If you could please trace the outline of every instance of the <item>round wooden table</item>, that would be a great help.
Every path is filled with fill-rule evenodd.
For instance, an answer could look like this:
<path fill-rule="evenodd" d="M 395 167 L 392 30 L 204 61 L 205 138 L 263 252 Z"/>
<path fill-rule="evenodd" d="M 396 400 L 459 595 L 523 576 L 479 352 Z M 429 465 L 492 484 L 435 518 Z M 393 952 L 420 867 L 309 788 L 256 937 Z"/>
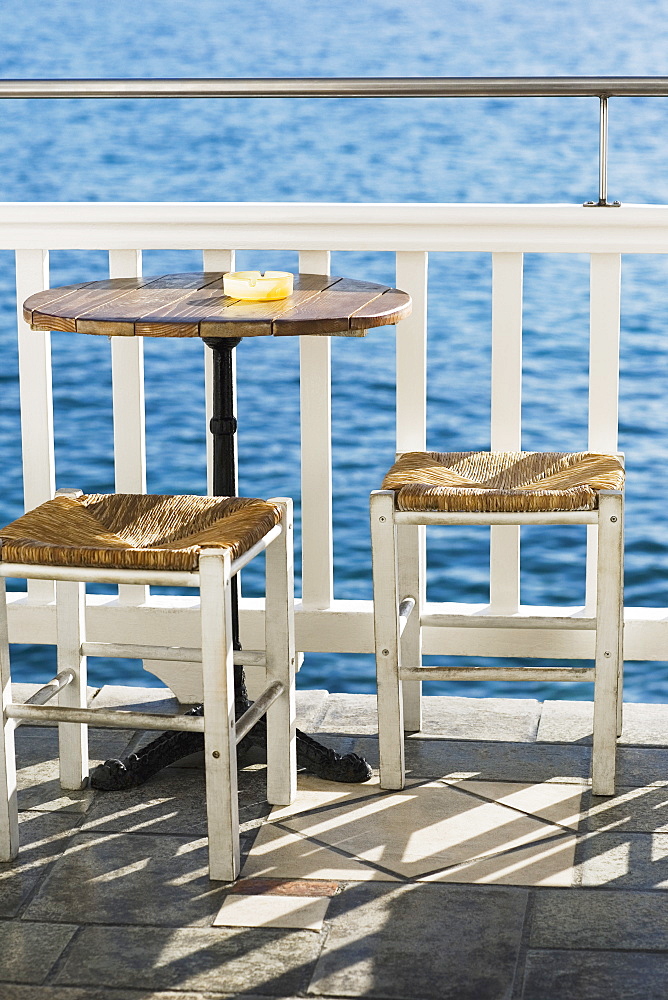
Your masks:
<path fill-rule="evenodd" d="M 213 444 L 213 495 L 236 495 L 236 428 L 232 352 L 242 338 L 262 336 L 364 336 L 368 329 L 393 324 L 411 314 L 411 299 L 407 293 L 388 286 L 329 275 L 295 274 L 293 294 L 286 299 L 264 302 L 241 301 L 224 295 L 222 272 L 196 272 L 137 278 L 117 278 L 50 289 L 28 297 L 23 306 L 24 317 L 33 330 L 70 332 L 112 336 L 199 337 L 213 350 L 213 414 L 210 426 Z M 192 752 L 193 733 L 166 733 L 126 761 L 107 761 L 91 774 L 91 784 L 113 790 L 140 784 L 167 764 Z M 348 782 L 367 780 L 371 772 L 365 760 L 351 753 L 342 757 L 298 731 L 297 747 L 298 764 L 327 779 Z M 235 669 L 237 711 L 240 715 L 249 705 L 242 666 Z M 234 645 L 239 650 L 236 577 L 233 584 Z M 257 726 L 253 732 L 256 743 L 264 738 Z"/>

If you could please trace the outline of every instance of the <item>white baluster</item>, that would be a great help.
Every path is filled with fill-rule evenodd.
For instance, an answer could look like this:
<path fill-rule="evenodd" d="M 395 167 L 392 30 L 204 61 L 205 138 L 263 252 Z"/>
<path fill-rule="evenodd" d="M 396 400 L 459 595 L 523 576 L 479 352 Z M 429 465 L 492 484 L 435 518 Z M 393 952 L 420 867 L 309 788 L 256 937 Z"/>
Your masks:
<path fill-rule="evenodd" d="M 418 251 L 396 253 L 396 286 L 412 296 L 412 311 L 411 316 L 397 324 L 396 353 L 396 452 L 426 450 L 427 350 L 428 253 Z M 417 604 L 415 613 L 410 617 L 401 637 L 401 658 L 404 665 L 422 666 L 422 645 L 419 618 L 425 603 L 426 532 L 423 526 L 406 525 L 397 529 L 397 545 L 399 572 L 399 599 L 413 595 Z M 422 725 L 421 681 L 403 681 L 403 724 L 406 731 L 418 732 Z"/>
<path fill-rule="evenodd" d="M 588 447 L 593 452 L 616 453 L 618 445 L 619 356 L 621 303 L 621 255 L 614 253 L 591 254 L 590 265 L 590 323 Z M 587 531 L 587 580 L 586 605 L 589 613 L 593 614 L 596 604 L 597 526 L 588 526 Z"/>
<path fill-rule="evenodd" d="M 16 251 L 16 273 L 21 424 L 25 510 L 30 510 L 53 497 L 55 490 L 55 467 L 50 333 L 32 331 L 23 318 L 22 305 L 27 297 L 49 287 L 49 269 L 48 252 L 43 250 L 25 249 Z M 54 600 L 54 586 L 52 582 L 32 580 L 28 584 L 28 593 L 31 600 L 49 602 Z"/>
<path fill-rule="evenodd" d="M 497 253 L 492 253 L 492 377 L 491 400 L 491 449 L 498 451 L 521 451 L 521 445 L 523 255 L 519 253 Z M 520 599 L 520 526 L 498 526 L 491 529 L 490 548 L 490 610 L 499 615 L 518 611 Z"/>
<path fill-rule="evenodd" d="M 117 493 L 146 493 L 146 457 L 144 379 L 144 350 L 143 337 L 110 337 L 111 351 L 114 441 L 115 488 Z M 142 259 L 140 250 L 109 250 L 109 278 L 135 277 L 141 275 Z M 126 604 L 142 605 L 148 597 L 149 588 L 142 585 L 119 585 L 119 602 Z"/>
<path fill-rule="evenodd" d="M 331 427 L 331 342 L 329 337 L 301 336 L 300 341 L 300 378 L 302 489 L 301 525 L 302 539 L 302 602 L 312 609 L 329 607 L 333 599 L 332 470 Z M 300 272 L 328 274 L 330 270 L 330 256 L 328 251 L 299 252 Z"/>

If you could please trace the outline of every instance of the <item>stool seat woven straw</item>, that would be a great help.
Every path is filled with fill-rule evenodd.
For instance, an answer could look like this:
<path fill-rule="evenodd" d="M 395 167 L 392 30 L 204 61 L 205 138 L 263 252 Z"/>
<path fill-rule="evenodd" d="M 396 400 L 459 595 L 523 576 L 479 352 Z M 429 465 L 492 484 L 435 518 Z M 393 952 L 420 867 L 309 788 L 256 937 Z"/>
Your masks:
<path fill-rule="evenodd" d="M 0 530 L 0 693 L 2 697 L 2 738 L 0 742 L 0 861 L 12 860 L 19 850 L 14 728 L 25 722 L 59 722 L 60 785 L 73 790 L 82 787 L 88 780 L 88 725 L 134 730 L 172 730 L 204 735 L 210 877 L 230 882 L 238 876 L 240 860 L 236 746 L 263 714 L 267 717 L 267 800 L 275 804 L 290 804 L 296 789 L 295 663 L 292 532 L 292 501 L 283 497 L 266 500 L 229 497 L 83 494 L 76 490 L 65 490 Z M 202 663 L 203 711 L 174 716 L 87 707 L 86 663 L 88 655 Z M 119 642 L 87 641 L 85 582 L 199 587 L 200 646 L 153 645 L 165 641 L 148 604 L 134 607 L 135 624 L 117 626 L 131 632 L 131 640 L 121 634 Z M 12 702 L 5 580 L 5 576 L 56 580 L 56 627 L 51 641 L 57 644 L 58 674 L 24 704 Z M 256 555 L 266 551 L 266 587 L 264 649 L 244 651 L 253 668 L 263 671 L 266 687 L 240 719 L 235 719 L 231 578 Z M 134 636 L 143 617 L 153 630 L 153 643 L 138 645 Z M 57 704 L 45 704 L 57 695 Z"/>
<path fill-rule="evenodd" d="M 616 740 L 621 731 L 623 650 L 623 502 L 624 468 L 621 456 L 588 452 L 410 452 L 399 455 L 383 479 L 382 489 L 371 494 L 371 520 L 375 638 L 381 785 L 386 788 L 403 788 L 405 778 L 403 732 L 421 729 L 421 684 L 423 680 L 583 681 L 594 682 L 594 714 L 592 789 L 598 796 L 615 794 Z M 597 527 L 595 614 L 587 606 L 576 615 L 547 616 L 542 609 L 520 608 L 518 588 L 510 585 L 488 609 L 457 603 L 425 606 L 424 525 L 495 525 L 498 532 L 516 531 L 516 525 L 586 524 Z M 595 667 L 477 666 L 424 666 L 422 660 L 423 629 L 453 629 L 455 647 L 475 656 L 476 629 L 504 630 L 500 656 L 546 656 L 525 640 L 515 653 L 511 642 L 521 627 L 524 639 L 528 628 L 540 629 L 548 638 L 552 629 L 590 629 L 595 635 Z M 516 560 L 509 577 L 517 579 L 518 541 L 503 534 L 497 550 L 504 560 Z"/>
<path fill-rule="evenodd" d="M 619 490 L 624 484 L 624 467 L 617 456 L 585 452 L 565 453 L 523 452 L 470 452 L 460 453 L 412 452 L 403 454 L 388 472 L 383 481 L 382 488 L 396 491 L 397 510 L 426 510 L 498 512 L 515 512 L 575 510 L 592 510 L 597 508 L 599 489 Z"/>
<path fill-rule="evenodd" d="M 195 571 L 198 567 L 200 551 L 205 548 L 228 549 L 233 559 L 239 558 L 281 520 L 281 507 L 260 499 L 190 496 L 116 494 L 94 494 L 75 497 L 58 495 L 0 530 L 2 560 L 6 562 L 63 566 L 109 567 L 135 569 Z"/>

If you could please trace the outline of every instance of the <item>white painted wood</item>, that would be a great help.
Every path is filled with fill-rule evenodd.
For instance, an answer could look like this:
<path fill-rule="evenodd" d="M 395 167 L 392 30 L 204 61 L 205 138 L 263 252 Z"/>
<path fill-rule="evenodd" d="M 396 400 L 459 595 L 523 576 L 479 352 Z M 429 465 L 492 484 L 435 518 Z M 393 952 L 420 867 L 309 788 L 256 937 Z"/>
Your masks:
<path fill-rule="evenodd" d="M 549 682 L 563 681 L 568 682 L 594 682 L 595 668 L 579 667 L 568 668 L 550 667 L 481 667 L 470 665 L 459 667 L 402 667 L 400 676 L 404 679 L 421 678 L 425 680 L 454 681 L 507 681 L 528 682 L 532 681 Z"/>
<path fill-rule="evenodd" d="M 617 707 L 617 737 L 621 737 L 623 729 L 623 697 L 624 675 L 625 645 L 625 632 L 624 587 L 624 542 L 625 506 L 623 498 L 622 501 L 620 514 L 621 556 L 619 563 L 619 582 L 620 606 L 619 610 L 620 618 L 618 653 Z"/>
<path fill-rule="evenodd" d="M 511 620 L 506 628 L 492 629 L 481 627 L 423 628 L 423 651 L 425 655 L 512 656 L 573 659 L 594 657 L 594 630 L 517 629 Z M 172 596 L 168 598 L 152 596 L 149 605 L 139 609 L 120 607 L 116 597 L 104 595 L 87 595 L 87 629 L 92 641 L 116 641 L 121 634 L 131 642 L 195 646 L 200 642 L 198 598 Z M 295 602 L 296 646 L 309 652 L 374 653 L 372 601 L 334 601 L 330 609 L 315 612 Z M 668 641 L 668 621 L 664 608 L 627 608 L 625 612 L 625 647 L 627 660 L 664 660 Z M 39 606 L 26 601 L 25 593 L 12 592 L 8 596 L 11 641 L 19 643 L 56 643 L 55 605 Z M 241 642 L 249 648 L 262 646 L 264 642 L 264 600 L 245 598 L 240 611 Z M 191 682 L 186 664 L 172 664 L 175 685 L 181 677 L 189 689 Z M 198 696 L 178 698 L 187 703 L 202 700 L 200 679 Z M 440 605 L 427 604 L 427 611 L 435 614 Z M 547 609 L 537 609 L 543 615 Z M 174 684 L 166 682 L 173 691 Z"/>
<path fill-rule="evenodd" d="M 590 261 L 590 327 L 588 447 L 590 451 L 616 454 L 618 449 L 619 353 L 620 347 L 621 291 L 621 254 L 593 254 Z M 586 604 L 593 611 L 596 605 L 597 555 L 597 527 L 587 529 Z"/>
<path fill-rule="evenodd" d="M 283 510 L 282 533 L 266 551 L 266 609 L 265 618 L 266 678 L 267 684 L 279 681 L 283 686 L 283 692 L 270 707 L 267 716 L 267 798 L 271 804 L 290 804 L 296 795 L 296 723 L 294 603 L 293 510 L 292 499 L 274 497 L 271 502 L 280 504 Z"/>
<path fill-rule="evenodd" d="M 496 451 L 521 451 L 522 351 L 522 319 L 523 255 L 519 253 L 493 253 L 492 258 L 492 350 L 491 373 L 491 450 Z M 518 609 L 520 601 L 520 530 L 517 525 L 491 528 L 490 549 L 490 603 L 499 614 L 512 614 Z"/>
<path fill-rule="evenodd" d="M 395 523 L 400 524 L 421 524 L 432 525 L 459 524 L 463 525 L 486 524 L 499 525 L 520 524 L 591 524 L 597 521 L 596 511 L 535 512 L 529 513 L 506 512 L 490 513 L 468 512 L 428 512 L 398 511 L 395 515 Z"/>
<path fill-rule="evenodd" d="M 477 614 L 473 615 L 459 614 L 423 614 L 421 618 L 422 626 L 448 628 L 458 627 L 481 628 L 491 628 L 532 629 L 536 628 L 567 629 L 595 629 L 596 619 L 589 617 L 530 615 L 524 614 L 504 617 L 491 612 L 487 614 Z"/>
<path fill-rule="evenodd" d="M 110 337 L 112 376 L 112 387 L 114 442 L 115 487 L 116 493 L 146 493 L 145 397 L 144 392 L 144 345 L 142 337 Z M 114 250 L 109 252 L 109 278 L 119 278 L 140 276 L 142 272 L 141 250 Z M 120 585 L 119 596 L 122 602 L 132 604 L 142 604 L 148 595 L 148 588 L 140 585 Z"/>
<path fill-rule="evenodd" d="M 614 491 L 602 491 L 599 495 L 599 539 L 596 654 L 595 664 L 594 713 L 592 766 L 592 794 L 597 795 L 614 795 L 618 709 L 617 705 L 622 621 L 621 566 L 623 562 L 622 513 L 622 493 Z"/>
<path fill-rule="evenodd" d="M 412 312 L 410 316 L 396 325 L 396 449 L 398 453 L 410 451 L 421 451 L 426 449 L 427 426 L 427 315 L 428 289 L 428 254 L 424 252 L 401 252 L 396 254 L 396 286 L 410 294 L 412 301 Z"/>
<path fill-rule="evenodd" d="M 57 661 L 59 673 L 70 669 L 76 678 L 58 694 L 58 706 L 76 709 L 87 709 L 87 659 L 81 653 L 81 646 L 85 639 L 85 585 L 81 583 L 63 582 L 56 582 L 57 634 Z M 59 724 L 60 783 L 64 789 L 77 789 L 82 787 L 88 777 L 88 726 L 84 723 L 63 723 Z"/>
<path fill-rule="evenodd" d="M 400 677 L 401 655 L 399 639 L 399 595 L 398 590 L 396 534 L 394 523 L 394 491 L 375 491 L 371 494 L 370 505 L 373 578 L 375 650 L 376 660 L 380 777 L 381 788 L 403 789 L 405 778 L 402 684 Z"/>
<path fill-rule="evenodd" d="M 332 470 L 331 433 L 331 341 L 329 337 L 300 337 L 300 414 L 302 470 L 301 479 L 302 599 L 304 604 L 315 609 L 328 608 L 333 598 Z M 330 257 L 327 251 L 313 253 L 300 252 L 299 267 L 301 272 L 329 274 L 330 270 Z"/>
<path fill-rule="evenodd" d="M 428 254 L 423 251 L 396 253 L 396 286 L 409 293 L 412 300 L 412 315 L 396 325 L 396 453 L 417 450 L 425 450 L 427 445 L 427 345 L 428 323 Z M 420 567 L 424 568 L 426 556 L 426 540 L 424 528 L 418 528 L 415 533 L 408 529 L 398 532 L 399 590 L 401 594 L 415 591 L 415 596 L 419 598 L 418 592 Z M 421 682 L 409 681 L 402 685 L 404 724 L 407 731 L 420 731 L 422 723 Z M 408 662 L 421 663 L 421 641 L 419 625 L 416 615 L 402 635 L 402 655 Z"/>
<path fill-rule="evenodd" d="M 63 567 L 31 565 L 5 562 L 0 565 L 0 575 L 4 577 L 14 577 L 32 579 L 54 579 L 73 581 L 82 578 L 89 582 L 108 583 L 112 584 L 130 582 L 137 579 L 137 571 L 133 569 L 117 569 L 110 567 L 89 567 L 85 568 L 64 566 Z M 156 570 L 146 570 L 141 573 L 142 579 L 157 586 L 199 586 L 199 578 L 197 573 L 182 571 Z"/>
<path fill-rule="evenodd" d="M 62 203 L 4 203 L 0 231 L 0 248 L 124 249 L 131 245 L 151 249 L 178 248 L 198 250 L 217 243 L 223 230 L 228 244 L 239 249 L 324 251 L 333 250 L 522 252 L 601 253 L 668 253 L 668 205 L 624 205 L 612 212 L 595 212 L 578 205 L 528 205 L 413 203 L 286 203 L 244 202 Z"/>
<path fill-rule="evenodd" d="M 404 525 L 396 529 L 398 571 L 398 589 L 399 601 L 409 596 L 415 598 L 416 606 L 402 630 L 400 625 L 401 662 L 420 666 L 422 662 L 422 631 L 420 625 L 421 608 L 424 604 L 425 556 L 425 530 L 422 526 Z M 406 732 L 419 732 L 422 727 L 422 696 L 421 681 L 413 679 L 402 683 L 403 713 L 403 724 Z"/>
<path fill-rule="evenodd" d="M 236 762 L 231 598 L 230 589 L 230 560 L 228 551 L 211 549 L 202 551 L 200 558 L 201 599 L 202 663 L 205 715 L 205 757 L 210 879 L 232 881 L 238 876 L 240 863 L 238 801 Z"/>
<path fill-rule="evenodd" d="M 8 707 L 12 702 L 12 690 L 11 681 L 5 580 L 0 580 L 0 691 L 2 718 L 2 736 L 0 740 L 0 861 L 7 862 L 15 858 L 18 853 L 19 843 L 16 765 L 14 730 L 16 724 L 7 714 Z"/>
<path fill-rule="evenodd" d="M 576 206 L 422 205 L 174 204 L 24 204 L 4 205 L 0 229 L 0 247 L 21 248 L 17 260 L 36 261 L 40 282 L 28 285 L 26 295 L 44 286 L 44 247 L 105 248 L 123 251 L 129 246 L 198 248 L 215 245 L 224 231 L 226 242 L 243 247 L 295 250 L 325 255 L 328 249 L 396 250 L 416 260 L 428 250 L 485 250 L 504 255 L 526 252 L 590 252 L 601 256 L 592 263 L 592 328 L 606 328 L 598 319 L 613 307 L 604 301 L 617 263 L 611 259 L 623 252 L 668 252 L 668 208 L 661 206 L 625 206 L 612 212 L 596 212 Z M 518 630 L 511 628 L 424 628 L 424 651 L 472 655 L 529 655 L 571 658 L 592 656 L 592 631 Z M 369 602 L 335 602 L 326 611 L 311 603 L 296 605 L 297 644 L 308 650 L 371 651 L 374 643 Z M 105 638 L 114 625 L 141 642 L 165 643 L 166 632 L 190 631 L 189 645 L 198 646 L 196 609 L 171 599 L 173 611 L 151 604 L 145 617 L 133 608 L 123 609 L 112 601 L 89 598 L 91 638 Z M 664 660 L 668 636 L 668 621 L 661 609 L 627 609 L 626 647 L 629 658 Z M 10 628 L 29 642 L 40 636 L 55 640 L 55 612 L 42 595 L 31 606 L 14 593 L 10 597 Z M 258 603 L 241 601 L 242 643 L 260 646 L 263 641 L 263 607 Z M 303 268 L 318 271 L 305 254 Z M 31 582 L 30 586 L 51 589 L 49 583 Z M 41 335 L 30 333 L 30 349 Z M 184 678 L 191 672 L 184 666 L 179 675 Z M 591 406 L 597 420 L 602 408 Z M 52 494 L 52 484 L 38 502 Z M 320 446 L 314 434 L 312 449 Z"/>
<path fill-rule="evenodd" d="M 50 333 L 32 331 L 23 318 L 22 306 L 26 298 L 49 287 L 49 259 L 46 250 L 35 248 L 16 250 L 16 279 L 18 347 L 24 499 L 25 510 L 30 510 L 53 497 L 55 490 L 55 468 Z M 52 583 L 31 581 L 28 585 L 28 592 L 33 600 L 53 601 L 54 589 Z"/>
<path fill-rule="evenodd" d="M 164 659 L 172 663 L 192 662 L 197 663 L 201 662 L 201 650 L 197 648 L 157 646 L 122 643 L 105 643 L 83 642 L 82 651 L 86 656 L 119 657 L 160 660 Z M 264 651 L 243 650 L 234 652 L 234 662 L 243 665 L 265 667 L 266 663 L 266 656 Z"/>
<path fill-rule="evenodd" d="M 174 730 L 179 731 L 204 732 L 204 724 L 203 717 L 136 712 L 112 709 L 91 709 L 62 706 L 15 704 L 6 710 L 10 718 L 36 723 L 56 721 L 71 726 L 90 723 L 93 727 L 121 729 Z"/>

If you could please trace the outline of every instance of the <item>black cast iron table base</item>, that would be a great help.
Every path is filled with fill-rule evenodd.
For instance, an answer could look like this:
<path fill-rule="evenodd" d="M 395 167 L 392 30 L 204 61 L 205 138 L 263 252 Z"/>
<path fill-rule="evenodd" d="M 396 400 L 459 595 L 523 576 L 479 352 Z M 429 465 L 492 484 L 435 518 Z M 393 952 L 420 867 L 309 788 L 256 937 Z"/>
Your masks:
<path fill-rule="evenodd" d="M 204 341 L 213 350 L 213 414 L 210 427 L 213 441 L 213 493 L 217 496 L 234 496 L 236 492 L 236 463 L 235 438 L 237 423 L 234 411 L 234 391 L 232 351 L 241 340 L 228 338 L 211 338 Z M 90 774 L 90 786 L 96 789 L 114 791 L 139 786 L 168 765 L 203 749 L 203 734 L 178 731 L 164 733 L 124 759 L 111 759 L 96 767 Z M 297 766 L 327 780 L 349 783 L 365 782 L 371 777 L 371 769 L 365 759 L 355 753 L 340 755 L 297 729 Z M 263 717 L 239 744 L 238 754 L 241 759 L 253 749 L 266 757 L 266 721 Z M 237 720 L 251 705 L 247 693 L 243 666 L 235 666 L 235 713 Z M 231 585 L 234 650 L 241 650 L 239 635 L 237 578 Z M 203 706 L 196 706 L 189 714 L 202 715 Z"/>

